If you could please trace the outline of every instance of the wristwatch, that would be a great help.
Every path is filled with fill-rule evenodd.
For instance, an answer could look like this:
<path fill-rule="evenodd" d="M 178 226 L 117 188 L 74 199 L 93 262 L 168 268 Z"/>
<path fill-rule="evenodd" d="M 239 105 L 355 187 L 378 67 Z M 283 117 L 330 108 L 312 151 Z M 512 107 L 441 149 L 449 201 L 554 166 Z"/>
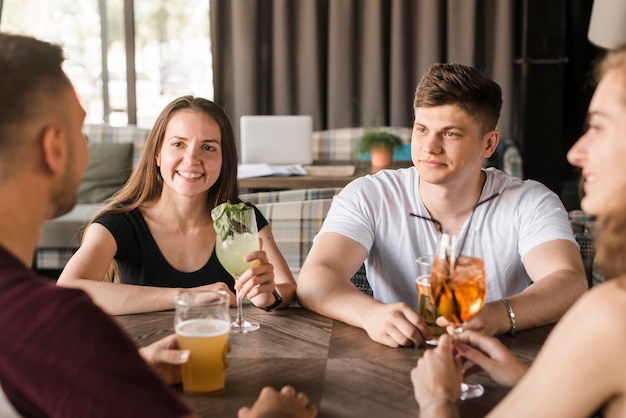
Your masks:
<path fill-rule="evenodd" d="M 272 304 L 266 307 L 259 307 L 259 308 L 268 312 L 270 312 L 278 306 L 283 302 L 283 300 L 280 294 L 274 288 L 273 292 L 272 292 L 275 298 L 275 302 Z"/>

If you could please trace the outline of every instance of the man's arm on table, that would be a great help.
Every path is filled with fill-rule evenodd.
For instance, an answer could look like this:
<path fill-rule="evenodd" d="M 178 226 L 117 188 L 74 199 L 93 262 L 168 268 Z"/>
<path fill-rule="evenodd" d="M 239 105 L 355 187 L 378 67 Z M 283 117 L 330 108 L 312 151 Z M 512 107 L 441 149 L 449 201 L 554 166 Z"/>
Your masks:
<path fill-rule="evenodd" d="M 580 253 L 576 245 L 568 240 L 553 240 L 540 245 L 532 249 L 524 258 L 523 263 L 533 283 L 519 294 L 508 298 L 515 316 L 515 329 L 520 330 L 540 326 L 556 322 L 588 288 L 587 281 Z M 508 332 L 511 328 L 511 324 L 507 310 L 503 302 L 499 300 L 487 304 L 470 324 L 482 329 L 487 335 L 495 335 Z M 473 322 L 481 320 L 482 324 Z"/>
<path fill-rule="evenodd" d="M 426 339 L 431 338 L 431 334 L 425 323 L 413 308 L 404 303 L 383 304 L 360 291 L 350 282 L 350 278 L 356 272 L 367 256 L 367 251 L 357 242 L 343 235 L 336 233 L 324 233 L 317 238 L 307 257 L 298 277 L 297 296 L 301 305 L 322 315 L 336 319 L 356 327 L 363 328 L 374 341 L 393 347 L 408 345 L 412 343 L 420 344 Z"/>

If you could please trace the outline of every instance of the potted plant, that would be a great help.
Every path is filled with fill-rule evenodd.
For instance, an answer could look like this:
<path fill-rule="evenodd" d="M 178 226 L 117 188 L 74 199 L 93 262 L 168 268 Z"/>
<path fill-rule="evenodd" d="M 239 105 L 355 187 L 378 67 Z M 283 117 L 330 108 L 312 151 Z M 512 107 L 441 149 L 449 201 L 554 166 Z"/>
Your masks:
<path fill-rule="evenodd" d="M 396 147 L 401 147 L 403 143 L 400 137 L 389 132 L 376 130 L 378 131 L 369 131 L 362 136 L 357 144 L 357 152 L 360 154 L 366 154 L 369 150 L 371 157 L 371 166 L 377 168 L 385 168 L 391 166 L 393 156 L 393 152 Z"/>

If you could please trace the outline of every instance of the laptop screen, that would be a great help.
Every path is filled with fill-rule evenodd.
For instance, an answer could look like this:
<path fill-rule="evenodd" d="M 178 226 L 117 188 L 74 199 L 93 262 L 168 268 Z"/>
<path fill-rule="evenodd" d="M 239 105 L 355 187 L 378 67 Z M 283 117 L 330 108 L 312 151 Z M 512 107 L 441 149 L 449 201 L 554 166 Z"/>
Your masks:
<path fill-rule="evenodd" d="M 241 145 L 240 154 L 242 164 L 257 163 L 280 164 L 311 164 L 313 159 L 312 140 L 312 128 L 313 122 L 311 116 L 291 115 L 286 116 L 272 115 L 258 116 L 245 115 L 240 118 Z"/>

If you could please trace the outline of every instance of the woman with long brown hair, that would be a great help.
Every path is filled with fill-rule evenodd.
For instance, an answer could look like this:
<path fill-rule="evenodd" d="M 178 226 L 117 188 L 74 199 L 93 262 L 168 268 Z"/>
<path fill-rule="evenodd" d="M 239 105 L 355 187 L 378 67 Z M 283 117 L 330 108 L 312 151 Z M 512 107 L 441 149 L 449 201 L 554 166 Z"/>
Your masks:
<path fill-rule="evenodd" d="M 170 309 L 174 308 L 174 295 L 182 288 L 223 289 L 231 292 L 231 304 L 235 304 L 234 288 L 238 287 L 241 295 L 260 307 L 286 307 L 294 298 L 296 284 L 284 258 L 275 244 L 269 224 L 259 211 L 255 208 L 262 248 L 246 257 L 248 261 L 256 260 L 256 264 L 235 282 L 218 261 L 214 251 L 216 238 L 210 211 L 222 202 L 239 202 L 237 179 L 237 153 L 231 124 L 223 110 L 212 101 L 185 95 L 169 103 L 159 115 L 148 137 L 137 168 L 124 186 L 108 202 L 105 208 L 95 216 L 86 229 L 81 247 L 70 260 L 58 280 L 58 285 L 81 288 L 88 292 L 95 302 L 111 314 L 123 314 Z"/>

